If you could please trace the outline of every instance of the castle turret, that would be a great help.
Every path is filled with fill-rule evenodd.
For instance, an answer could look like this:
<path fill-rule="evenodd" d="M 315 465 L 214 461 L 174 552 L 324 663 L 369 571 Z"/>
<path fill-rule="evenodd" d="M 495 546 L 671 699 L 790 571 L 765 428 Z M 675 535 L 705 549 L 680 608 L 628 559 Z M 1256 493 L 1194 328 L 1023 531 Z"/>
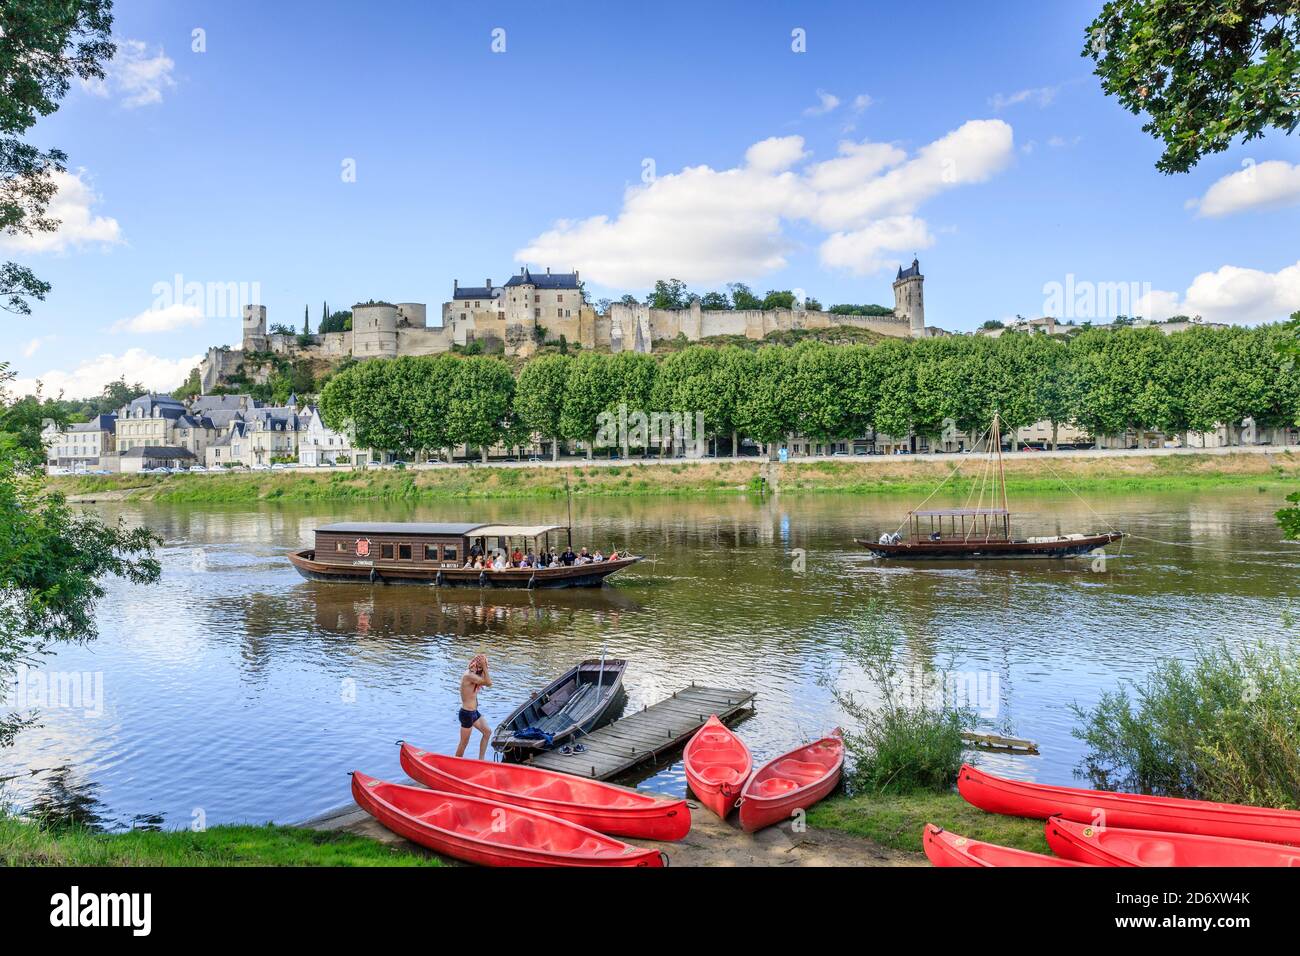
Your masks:
<path fill-rule="evenodd" d="M 353 353 L 356 358 L 393 357 L 398 354 L 398 307 L 388 303 L 354 304 L 352 328 Z"/>
<path fill-rule="evenodd" d="M 925 337 L 925 324 L 923 290 L 924 277 L 920 271 L 918 259 L 914 258 L 911 266 L 906 269 L 900 267 L 893 287 L 895 298 L 894 312 L 897 316 L 908 320 L 912 337 Z"/>
<path fill-rule="evenodd" d="M 243 315 L 242 346 L 243 351 L 261 352 L 268 350 L 268 342 L 266 336 L 266 307 L 262 305 L 250 305 L 244 305 Z"/>

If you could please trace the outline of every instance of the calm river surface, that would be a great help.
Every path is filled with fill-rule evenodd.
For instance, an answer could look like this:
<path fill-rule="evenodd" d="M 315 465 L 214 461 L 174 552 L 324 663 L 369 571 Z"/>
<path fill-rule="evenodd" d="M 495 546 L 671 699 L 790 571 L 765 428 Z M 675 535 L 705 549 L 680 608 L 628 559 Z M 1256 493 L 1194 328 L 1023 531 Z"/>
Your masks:
<path fill-rule="evenodd" d="M 1039 740 L 1041 757 L 982 756 L 988 767 L 1028 779 L 1068 784 L 1081 754 L 1069 703 L 1091 704 L 1122 679 L 1142 677 L 1159 657 L 1191 655 L 1198 643 L 1284 638 L 1296 616 L 1300 549 L 1281 542 L 1272 517 L 1279 495 L 1251 491 L 1092 497 L 1101 518 L 1135 534 L 1099 568 L 1090 560 L 909 567 L 878 562 L 853 545 L 851 538 L 896 528 L 911 501 L 894 495 L 575 501 L 575 542 L 634 549 L 652 558 L 599 591 L 535 593 L 305 583 L 284 560 L 285 551 L 310 544 L 316 525 L 347 519 L 564 522 L 562 502 L 398 504 L 341 502 L 237 507 L 144 504 L 100 507 L 104 517 L 148 524 L 164 537 L 162 583 L 144 588 L 113 581 L 99 611 L 99 640 L 61 650 L 44 664 L 45 671 L 103 674 L 102 714 L 53 706 L 0 757 L 5 798 L 25 806 L 56 780 L 93 795 L 110 825 L 141 820 L 186 827 L 199 811 L 207 823 L 300 820 L 347 802 L 350 769 L 399 779 L 396 739 L 450 752 L 455 747 L 458 678 L 473 653 L 489 654 L 496 685 L 480 697 L 490 723 L 585 655 L 627 657 L 629 708 L 653 703 L 690 682 L 757 690 L 757 713 L 740 727 L 758 758 L 767 758 L 842 721 L 831 688 L 873 694 L 850 649 L 870 605 L 907 662 L 965 673 L 990 728 Z M 1069 495 L 1014 502 L 1022 534 L 1100 529 L 1103 521 Z M 679 762 L 656 770 L 644 785 L 680 794 L 684 780 Z M 806 571 L 792 571 L 796 548 L 805 553 Z"/>

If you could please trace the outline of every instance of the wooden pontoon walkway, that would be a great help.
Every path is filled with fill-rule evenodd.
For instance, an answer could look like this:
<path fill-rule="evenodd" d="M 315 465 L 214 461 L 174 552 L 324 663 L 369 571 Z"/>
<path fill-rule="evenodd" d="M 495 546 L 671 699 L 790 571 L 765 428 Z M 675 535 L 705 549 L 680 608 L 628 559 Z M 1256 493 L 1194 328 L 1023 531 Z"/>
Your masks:
<path fill-rule="evenodd" d="M 693 684 L 666 699 L 620 719 L 579 738 L 586 752 L 568 755 L 553 751 L 538 754 L 529 761 L 532 765 L 601 780 L 614 778 L 685 744 L 713 713 L 726 723 L 751 710 L 756 692 L 698 686 Z"/>

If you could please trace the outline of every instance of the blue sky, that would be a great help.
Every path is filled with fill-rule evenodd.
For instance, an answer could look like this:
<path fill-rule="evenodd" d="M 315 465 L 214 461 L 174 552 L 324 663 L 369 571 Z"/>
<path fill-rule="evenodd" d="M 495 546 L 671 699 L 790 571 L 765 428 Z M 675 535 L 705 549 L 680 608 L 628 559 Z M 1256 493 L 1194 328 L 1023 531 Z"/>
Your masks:
<path fill-rule="evenodd" d="M 1189 310 L 1220 321 L 1268 321 L 1300 307 L 1300 137 L 1269 136 L 1205 160 L 1189 175 L 1168 177 L 1153 169 L 1160 148 L 1114 100 L 1104 97 L 1079 49 L 1099 2 L 719 4 L 204 2 L 118 1 L 115 31 L 124 48 L 101 89 L 74 88 L 58 112 L 36 126 L 34 140 L 66 150 L 72 176 L 61 195 L 66 229 L 43 249 L 0 249 L 55 285 L 31 316 L 0 321 L 0 350 L 26 388 L 36 379 L 79 396 L 118 374 L 171 388 L 208 345 L 237 343 L 238 318 L 162 309 L 155 283 L 256 283 L 271 320 L 300 326 L 306 304 L 314 327 L 323 299 L 338 308 L 369 297 L 440 305 L 453 282 L 503 281 L 521 265 L 581 270 L 594 297 L 645 293 L 649 275 L 682 275 L 699 292 L 743 280 L 757 290 L 799 288 L 825 302 L 892 302 L 892 271 L 918 253 L 926 276 L 927 323 L 967 331 L 988 319 L 1045 313 L 1050 284 L 1120 283 L 1135 290 L 1126 310 L 1154 316 Z M 492 52 L 495 29 L 504 29 L 505 52 Z M 804 30 L 805 52 L 792 50 L 794 30 Z M 207 49 L 193 51 L 196 27 Z"/>

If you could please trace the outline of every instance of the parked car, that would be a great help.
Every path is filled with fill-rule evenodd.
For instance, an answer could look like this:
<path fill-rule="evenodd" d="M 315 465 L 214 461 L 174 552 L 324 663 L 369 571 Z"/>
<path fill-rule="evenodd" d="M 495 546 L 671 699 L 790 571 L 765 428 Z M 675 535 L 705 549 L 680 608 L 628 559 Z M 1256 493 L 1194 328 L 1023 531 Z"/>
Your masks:
<path fill-rule="evenodd" d="M 194 472 L 202 473 L 207 471 L 206 467 L 202 465 L 194 465 L 190 467 L 189 471 Z"/>

